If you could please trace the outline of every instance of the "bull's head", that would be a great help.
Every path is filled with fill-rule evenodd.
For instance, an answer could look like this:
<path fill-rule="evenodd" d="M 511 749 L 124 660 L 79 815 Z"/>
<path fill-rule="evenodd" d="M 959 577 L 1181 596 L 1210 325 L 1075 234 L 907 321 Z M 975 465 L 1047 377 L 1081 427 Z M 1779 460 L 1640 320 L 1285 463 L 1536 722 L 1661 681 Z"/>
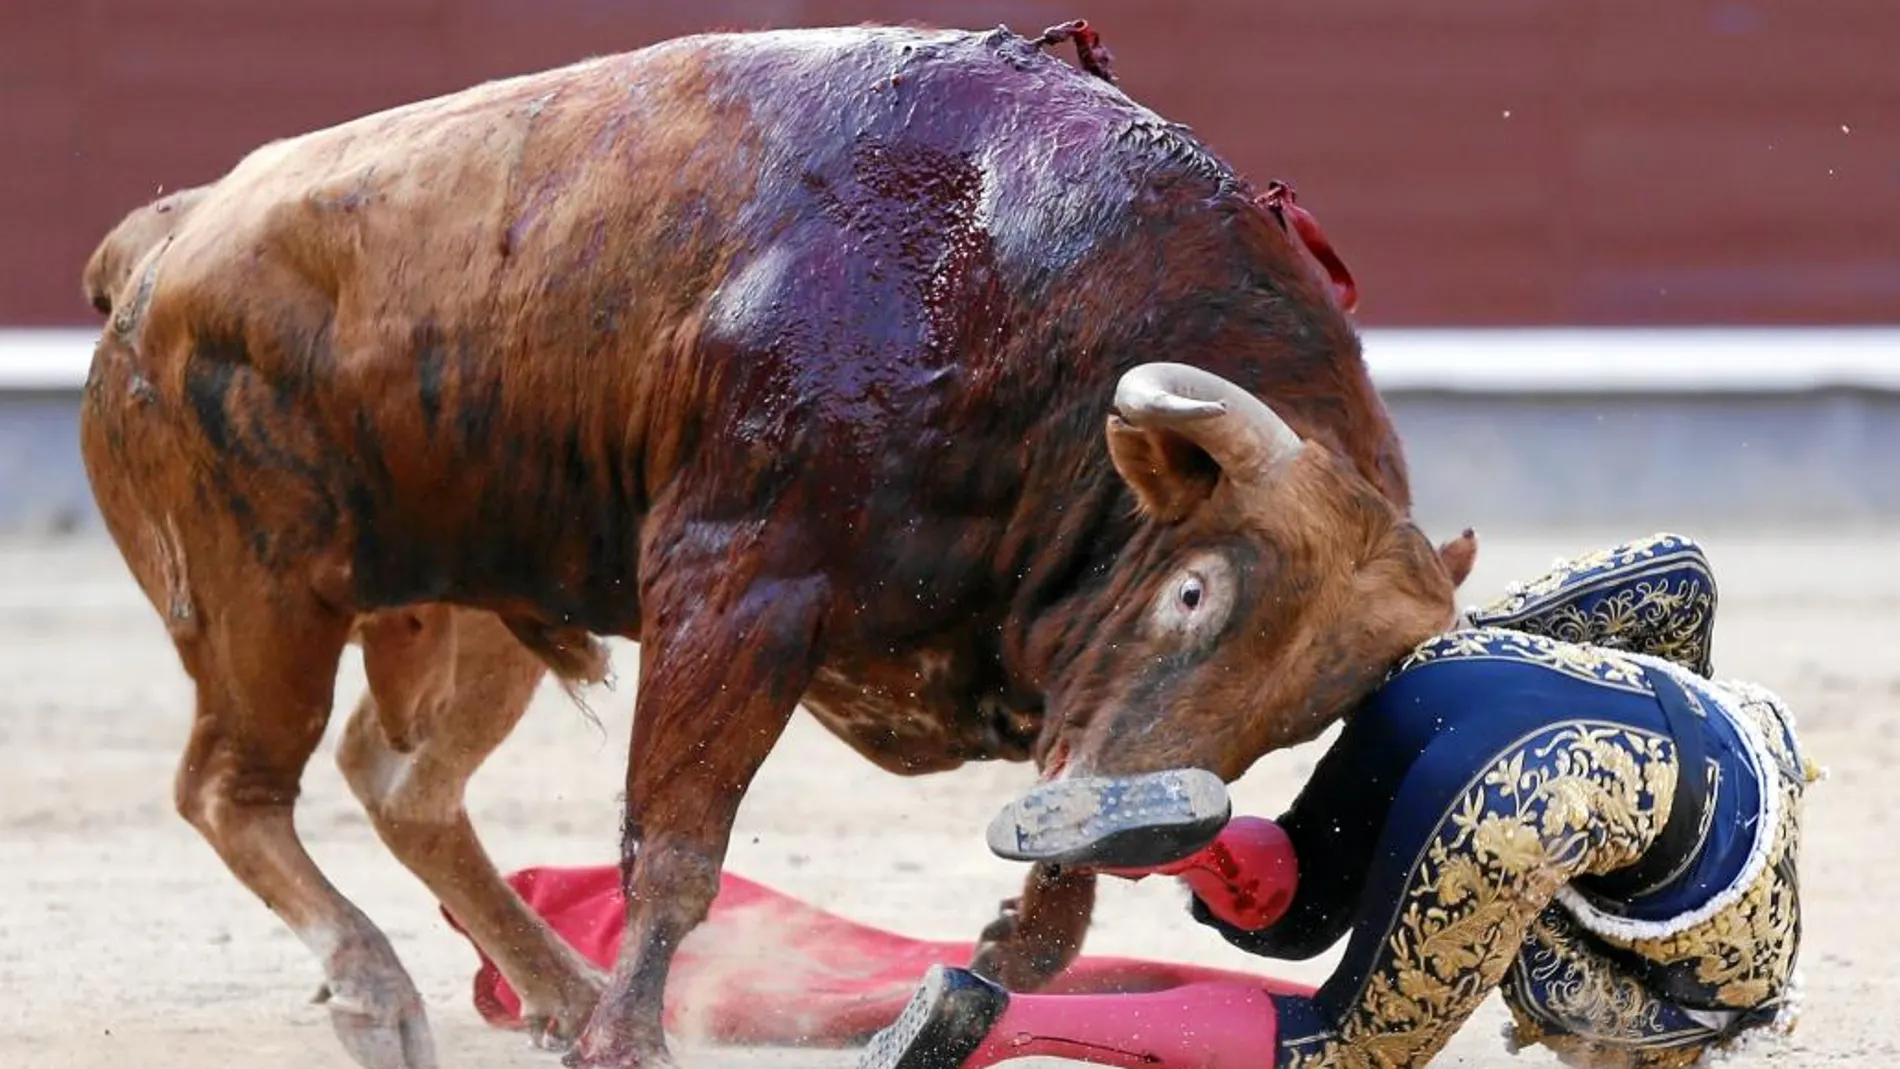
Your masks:
<path fill-rule="evenodd" d="M 1470 570 L 1477 546 L 1470 531 L 1436 549 L 1397 507 L 1348 464 L 1317 443 L 1303 440 L 1268 406 L 1230 381 L 1180 364 L 1149 364 L 1129 370 L 1119 384 L 1106 432 L 1113 461 L 1148 519 L 1123 553 L 1099 614 L 1100 625 L 1050 690 L 1054 750 L 1043 761 L 1046 771 L 1106 775 L 1176 767 L 1200 767 L 1232 781 L 1265 753 L 1313 738 L 1370 692 L 1409 648 L 1451 625 L 1455 590 Z"/>

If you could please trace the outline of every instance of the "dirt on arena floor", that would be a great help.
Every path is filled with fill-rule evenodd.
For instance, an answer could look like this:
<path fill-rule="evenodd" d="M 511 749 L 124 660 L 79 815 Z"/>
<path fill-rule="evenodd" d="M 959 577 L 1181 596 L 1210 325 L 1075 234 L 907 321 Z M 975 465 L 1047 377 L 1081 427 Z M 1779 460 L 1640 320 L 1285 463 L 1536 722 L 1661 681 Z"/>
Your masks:
<path fill-rule="evenodd" d="M 107 542 L 0 544 L 0 1067 L 176 1069 L 226 1065 L 350 1069 L 320 1006 L 308 1003 L 320 979 L 316 963 L 172 811 L 171 781 L 188 722 L 192 693 L 157 621 Z M 1791 700 L 1808 750 L 1831 774 L 1808 793 L 1804 866 L 1803 1020 L 1793 1038 L 1741 1054 L 1739 1065 L 1887 1064 L 1900 1055 L 1892 1013 L 1900 1004 L 1900 839 L 1891 822 L 1900 802 L 1900 539 L 1891 534 L 1735 535 L 1692 531 L 1705 539 L 1722 589 L 1716 639 L 1717 673 L 1755 679 Z M 927 937 L 969 939 L 1018 883 L 1019 869 L 986 854 L 981 832 L 994 807 L 1032 778 L 1026 766 L 984 766 L 908 781 L 879 773 L 801 715 L 746 800 L 729 868 L 855 918 Z M 598 727 L 549 685 L 519 731 L 472 784 L 472 818 L 504 868 L 613 859 L 634 661 L 625 645 L 617 646 L 618 690 L 592 695 Z M 468 1000 L 474 953 L 441 919 L 427 893 L 380 846 L 331 763 L 336 729 L 361 690 L 360 661 L 347 655 L 330 736 L 308 773 L 298 822 L 320 865 L 386 929 L 428 1001 L 444 1067 L 557 1067 L 558 1059 L 481 1023 Z M 1337 951 L 1298 965 L 1249 958 L 1193 925 L 1171 880 L 1107 886 L 1090 950 L 1180 959 L 1317 980 L 1337 961 Z M 1543 568 L 1553 556 L 1594 548 L 1635 532 L 1566 532 L 1508 536 L 1488 530 L 1468 593 L 1474 601 Z M 1236 787 L 1237 807 L 1270 815 L 1291 796 L 1319 751 L 1316 745 L 1269 758 Z M 1498 1036 L 1506 1015 L 1494 996 L 1438 1063 L 1486 1067 L 1557 1063 L 1541 1050 L 1511 1059 Z M 853 1053 L 684 1049 L 687 1067 L 847 1066 Z"/>

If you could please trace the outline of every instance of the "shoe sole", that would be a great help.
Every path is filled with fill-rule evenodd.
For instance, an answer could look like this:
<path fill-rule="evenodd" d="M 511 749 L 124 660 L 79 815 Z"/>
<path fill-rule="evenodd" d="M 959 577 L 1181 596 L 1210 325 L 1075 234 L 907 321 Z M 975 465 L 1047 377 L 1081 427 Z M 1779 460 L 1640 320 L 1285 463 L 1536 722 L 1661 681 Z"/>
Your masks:
<path fill-rule="evenodd" d="M 1008 1005 L 1008 991 L 966 970 L 937 965 L 930 968 L 916 993 L 896 1020 L 870 1039 L 855 1069 L 956 1069 L 980 1047 Z"/>
<path fill-rule="evenodd" d="M 1098 868 L 1151 868 L 1186 858 L 1212 842 L 1231 817 L 1231 801 L 1221 778 L 1200 769 L 1178 769 L 1127 777 L 1081 777 L 1042 784 L 1005 806 L 990 823 L 985 838 L 993 854 L 1006 859 Z"/>

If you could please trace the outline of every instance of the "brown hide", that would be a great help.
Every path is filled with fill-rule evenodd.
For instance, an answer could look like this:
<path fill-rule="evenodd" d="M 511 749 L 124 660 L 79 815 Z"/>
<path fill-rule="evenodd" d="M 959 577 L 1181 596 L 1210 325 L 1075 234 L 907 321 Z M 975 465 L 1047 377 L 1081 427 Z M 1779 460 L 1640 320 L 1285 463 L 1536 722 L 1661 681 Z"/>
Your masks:
<path fill-rule="evenodd" d="M 1073 706 L 1140 664 L 1139 642 L 1111 657 L 1095 639 L 1166 584 L 1200 537 L 1277 547 L 1242 485 L 1177 456 L 1180 477 L 1206 481 L 1208 508 L 1168 524 L 1141 512 L 1108 457 L 1102 422 L 1121 374 L 1146 360 L 1183 360 L 1265 398 L 1327 458 L 1308 491 L 1364 513 L 1314 582 L 1377 599 L 1383 589 L 1353 568 L 1415 549 L 1401 448 L 1327 282 L 1247 183 L 1180 129 L 1014 35 L 862 28 L 698 37 L 477 87 L 261 147 L 178 211 L 129 216 L 87 267 L 87 294 L 112 310 L 87 384 L 82 449 L 105 520 L 198 684 L 198 720 L 179 781 L 179 806 L 239 876 L 324 958 L 338 1031 L 361 1062 L 422 1065 L 420 1007 L 381 935 L 321 879 L 288 825 L 298 779 L 328 712 L 337 654 L 354 633 L 365 643 L 372 683 L 341 759 L 386 842 L 443 897 L 489 918 L 472 925 L 550 1038 L 573 1040 L 599 986 L 504 901 L 460 811 L 460 784 L 519 716 L 538 673 L 494 623 L 571 681 L 601 677 L 600 633 L 639 639 L 642 666 L 629 771 L 625 852 L 631 901 L 626 952 L 580 1047 L 583 1064 L 628 1066 L 662 1057 L 657 1000 L 672 947 L 704 916 L 740 798 L 797 701 L 882 768 L 909 774 L 1048 751 L 1044 722 L 1088 724 Z M 1072 954 L 1087 895 L 1034 878 L 1015 937 L 1036 947 L 995 968 L 1028 984 Z M 1244 768 L 1273 732 L 1236 733 L 1226 764 Z M 1285 648 L 1253 645 L 1229 660 L 1259 672 Z M 1067 911 L 1035 933 L 1038 886 Z M 418 812 L 451 839 L 417 838 Z"/>

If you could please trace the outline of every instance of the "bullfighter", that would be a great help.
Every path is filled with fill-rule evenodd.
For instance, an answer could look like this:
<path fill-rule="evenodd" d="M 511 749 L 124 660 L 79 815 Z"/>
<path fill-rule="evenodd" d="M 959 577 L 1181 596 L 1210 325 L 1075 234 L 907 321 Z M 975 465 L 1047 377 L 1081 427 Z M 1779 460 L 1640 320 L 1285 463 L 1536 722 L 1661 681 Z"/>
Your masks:
<path fill-rule="evenodd" d="M 964 969 L 934 966 L 902 1015 L 869 1043 L 859 1069 L 977 1069 L 1010 1057 L 1055 1056 L 1135 1069 L 1425 1065 L 1495 988 L 1512 1013 L 1507 1043 L 1546 1046 L 1574 1066 L 1682 1067 L 1750 1032 L 1793 1028 L 1800 921 L 1797 860 L 1802 795 L 1819 771 L 1800 754 L 1789 709 L 1764 687 L 1710 675 L 1716 588 L 1705 553 L 1690 539 L 1661 533 L 1558 565 L 1415 648 L 1357 708 L 1288 811 L 1276 820 L 1231 815 L 1224 784 L 1206 771 L 1180 770 L 1129 778 L 1057 778 L 1008 805 L 990 826 L 990 847 L 1000 855 L 1122 875 L 1176 874 L 1190 887 L 1192 915 L 1242 949 L 1271 958 L 1308 959 L 1352 932 L 1340 964 L 1310 997 L 1237 981 L 1204 982 L 1128 995 L 1015 995 Z"/>

